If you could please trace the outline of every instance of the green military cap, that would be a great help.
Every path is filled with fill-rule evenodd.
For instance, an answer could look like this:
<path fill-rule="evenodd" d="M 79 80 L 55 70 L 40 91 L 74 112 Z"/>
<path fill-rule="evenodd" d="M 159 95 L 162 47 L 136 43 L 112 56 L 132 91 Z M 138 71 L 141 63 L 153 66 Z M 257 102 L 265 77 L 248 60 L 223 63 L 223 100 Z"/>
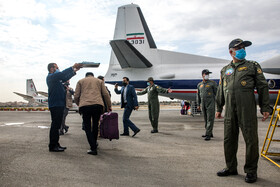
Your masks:
<path fill-rule="evenodd" d="M 208 70 L 209 69 L 204 69 L 202 72 L 202 76 L 204 74 L 210 74 L 213 73 Z"/>
<path fill-rule="evenodd" d="M 232 48 L 237 47 L 237 46 L 242 44 L 246 47 L 250 46 L 252 43 L 251 41 L 244 41 L 241 39 L 237 38 L 237 39 L 232 40 L 229 45 L 229 49 Z"/>
<path fill-rule="evenodd" d="M 147 82 L 151 81 L 155 82 L 154 81 L 153 77 L 149 77 L 147 81 Z"/>

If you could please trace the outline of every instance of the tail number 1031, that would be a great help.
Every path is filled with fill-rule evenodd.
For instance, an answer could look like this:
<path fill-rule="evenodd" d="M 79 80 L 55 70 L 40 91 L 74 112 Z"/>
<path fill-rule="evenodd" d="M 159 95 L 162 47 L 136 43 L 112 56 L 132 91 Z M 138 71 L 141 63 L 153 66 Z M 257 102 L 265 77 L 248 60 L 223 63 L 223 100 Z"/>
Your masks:
<path fill-rule="evenodd" d="M 133 40 L 130 40 L 130 43 L 133 44 L 144 44 L 144 39 L 137 39 Z"/>

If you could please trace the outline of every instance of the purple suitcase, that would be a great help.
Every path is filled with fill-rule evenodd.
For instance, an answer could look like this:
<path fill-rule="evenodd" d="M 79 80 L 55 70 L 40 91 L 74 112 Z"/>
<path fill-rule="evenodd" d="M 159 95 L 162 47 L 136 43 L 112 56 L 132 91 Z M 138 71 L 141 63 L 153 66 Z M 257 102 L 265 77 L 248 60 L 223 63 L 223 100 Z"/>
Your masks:
<path fill-rule="evenodd" d="M 185 109 L 181 109 L 180 113 L 182 114 L 180 115 L 185 115 L 186 114 L 186 110 Z"/>
<path fill-rule="evenodd" d="M 119 139 L 118 121 L 118 113 L 112 112 L 108 112 L 110 113 L 104 113 L 100 118 L 100 135 L 102 138 L 109 139 L 111 141 L 113 139 Z"/>

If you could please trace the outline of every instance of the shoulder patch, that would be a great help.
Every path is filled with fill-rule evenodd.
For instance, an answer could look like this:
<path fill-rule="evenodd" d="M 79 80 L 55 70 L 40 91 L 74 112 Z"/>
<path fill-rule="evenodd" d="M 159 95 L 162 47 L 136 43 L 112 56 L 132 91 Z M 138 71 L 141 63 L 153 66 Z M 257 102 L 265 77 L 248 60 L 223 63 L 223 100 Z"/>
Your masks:
<path fill-rule="evenodd" d="M 247 83 L 244 79 L 242 82 L 241 80 L 241 85 L 244 86 L 246 86 Z"/>
<path fill-rule="evenodd" d="M 230 75 L 234 72 L 233 68 L 230 68 L 226 70 L 225 75 Z"/>
<path fill-rule="evenodd" d="M 248 69 L 248 67 L 240 67 L 239 66 L 238 71 L 247 71 Z"/>
<path fill-rule="evenodd" d="M 260 75 L 262 72 L 261 68 L 258 68 L 257 71 Z"/>

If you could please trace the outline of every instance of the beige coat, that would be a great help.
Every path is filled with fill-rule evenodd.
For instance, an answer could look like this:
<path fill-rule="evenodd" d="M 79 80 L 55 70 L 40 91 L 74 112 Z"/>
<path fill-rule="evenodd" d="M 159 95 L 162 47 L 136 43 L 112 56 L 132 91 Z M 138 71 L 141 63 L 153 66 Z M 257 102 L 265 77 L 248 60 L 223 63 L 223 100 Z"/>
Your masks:
<path fill-rule="evenodd" d="M 72 108 L 73 105 L 72 102 L 73 104 L 72 95 L 70 92 L 70 91 L 66 90 L 66 108 L 69 108 L 67 109 Z M 69 87 L 69 89 L 73 90 L 73 89 Z"/>
<path fill-rule="evenodd" d="M 104 107 L 104 103 L 102 97 L 103 96 L 106 103 L 108 107 L 108 109 L 111 108 L 111 102 L 109 94 L 107 90 L 103 81 L 96 78 L 92 76 L 88 76 L 78 81 L 75 91 L 74 98 L 75 103 L 80 107 L 94 105 L 96 104 L 101 105 Z"/>

